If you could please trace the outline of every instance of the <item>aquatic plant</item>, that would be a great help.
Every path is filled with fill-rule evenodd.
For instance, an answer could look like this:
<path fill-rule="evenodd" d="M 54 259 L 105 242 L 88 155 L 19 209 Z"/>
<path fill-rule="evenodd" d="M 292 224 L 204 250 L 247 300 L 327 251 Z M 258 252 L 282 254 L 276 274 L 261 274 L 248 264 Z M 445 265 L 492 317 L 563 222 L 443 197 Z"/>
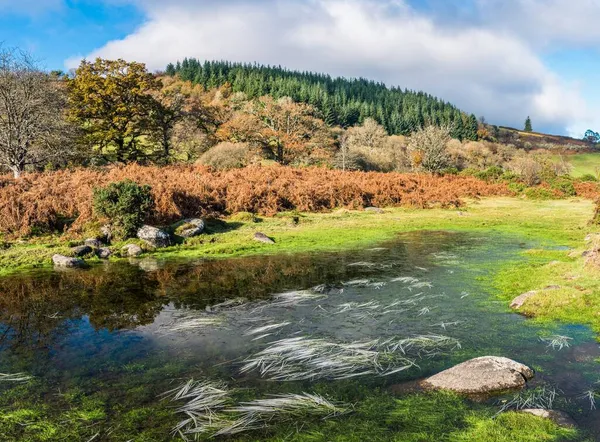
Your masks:
<path fill-rule="evenodd" d="M 26 382 L 32 379 L 34 378 L 24 373 L 15 373 L 11 374 L 7 373 L 0 373 L 0 382 Z"/>
<path fill-rule="evenodd" d="M 277 395 L 264 399 L 258 399 L 248 402 L 242 402 L 234 406 L 232 405 L 231 392 L 225 384 L 218 382 L 206 381 L 196 381 L 192 379 L 182 385 L 161 395 L 173 402 L 185 401 L 184 404 L 175 409 L 175 413 L 183 414 L 185 417 L 172 428 L 172 434 L 179 434 L 184 440 L 188 440 L 188 436 L 196 437 L 203 434 L 210 434 L 210 437 L 231 435 L 267 427 L 271 423 L 277 420 L 281 421 L 316 416 L 327 418 L 339 415 L 348 411 L 349 407 L 334 403 L 319 395 L 306 393 Z"/>
<path fill-rule="evenodd" d="M 420 280 L 418 278 L 407 276 L 403 276 L 401 277 L 397 277 L 392 279 L 391 282 L 401 282 L 407 284 L 411 284 L 418 283 Z"/>
<path fill-rule="evenodd" d="M 557 390 L 553 387 L 545 386 L 541 386 L 533 389 L 525 389 L 513 396 L 513 398 L 503 403 L 498 414 L 510 410 L 535 409 L 542 409 L 549 410 L 553 408 L 553 405 L 557 395 Z"/>
<path fill-rule="evenodd" d="M 566 336 L 558 335 L 553 335 L 548 338 L 540 338 L 540 340 L 547 343 L 549 348 L 550 347 L 555 350 L 561 350 L 564 348 L 570 348 L 570 342 L 572 338 Z"/>
<path fill-rule="evenodd" d="M 223 323 L 223 318 L 218 316 L 211 315 L 204 312 L 193 312 L 185 316 L 176 319 L 168 324 L 162 325 L 161 328 L 166 330 L 171 333 L 193 331 L 200 330 L 220 325 Z"/>
<path fill-rule="evenodd" d="M 332 379 L 343 379 L 366 375 L 384 376 L 406 370 L 416 366 L 416 359 L 443 351 L 453 350 L 460 347 L 460 343 L 452 338 L 436 335 L 429 335 L 402 339 L 380 339 L 342 343 L 306 337 L 298 337 L 283 339 L 272 343 L 265 349 L 247 359 L 239 372 L 244 373 L 256 370 L 263 377 L 267 377 L 272 380 L 290 381 L 327 378 Z"/>
<path fill-rule="evenodd" d="M 261 334 L 282 328 L 287 326 L 291 324 L 290 322 L 283 322 L 281 323 L 275 323 L 269 324 L 259 327 L 248 330 L 243 334 L 246 336 L 251 336 Z"/>
<path fill-rule="evenodd" d="M 589 401 L 591 410 L 595 410 L 596 409 L 597 401 L 600 397 L 600 393 L 593 389 L 590 389 L 579 396 L 580 399 L 583 399 Z"/>

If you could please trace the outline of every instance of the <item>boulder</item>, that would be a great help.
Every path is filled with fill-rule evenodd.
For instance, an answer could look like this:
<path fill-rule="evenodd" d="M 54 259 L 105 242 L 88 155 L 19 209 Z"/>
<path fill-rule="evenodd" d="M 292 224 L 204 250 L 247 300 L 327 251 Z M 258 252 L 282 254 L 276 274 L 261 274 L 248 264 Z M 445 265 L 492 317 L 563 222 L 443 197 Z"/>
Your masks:
<path fill-rule="evenodd" d="M 103 239 L 106 243 L 110 243 L 114 235 L 112 226 L 109 224 L 105 224 L 107 225 L 102 226 L 100 230 L 101 233 L 103 237 Z"/>
<path fill-rule="evenodd" d="M 74 257 L 69 257 L 62 255 L 57 254 L 52 257 L 53 264 L 57 267 L 68 268 L 80 268 L 85 266 L 85 262 L 82 259 Z"/>
<path fill-rule="evenodd" d="M 176 234 L 184 238 L 189 238 L 197 236 L 203 233 L 205 228 L 205 223 L 202 219 L 196 218 L 182 220 L 180 225 L 176 230 Z"/>
<path fill-rule="evenodd" d="M 85 245 L 94 249 L 98 249 L 103 247 L 103 243 L 99 240 L 95 238 L 89 238 L 84 241 L 84 245 Z"/>
<path fill-rule="evenodd" d="M 256 241 L 258 241 L 267 244 L 274 244 L 275 242 L 274 240 L 270 238 L 266 235 L 265 234 L 260 232 L 256 232 L 254 235 L 253 239 Z"/>
<path fill-rule="evenodd" d="M 157 248 L 168 247 L 171 243 L 170 236 L 165 232 L 155 227 L 147 225 L 145 225 L 139 229 L 137 233 L 137 237 L 153 247 Z"/>
<path fill-rule="evenodd" d="M 487 394 L 525 387 L 526 382 L 534 376 L 533 370 L 525 365 L 504 357 L 485 356 L 467 361 L 435 375 L 422 382 L 422 387 L 438 390 L 447 390 L 465 394 Z"/>
<path fill-rule="evenodd" d="M 77 246 L 72 248 L 71 251 L 74 257 L 80 257 L 88 255 L 92 253 L 93 251 L 92 247 L 91 247 L 87 245 L 80 245 L 82 246 Z"/>
<path fill-rule="evenodd" d="M 514 299 L 513 300 L 510 305 L 510 308 L 517 309 L 521 308 L 528 299 L 534 296 L 539 292 L 537 291 L 530 291 L 520 295 Z"/>
<path fill-rule="evenodd" d="M 384 210 L 380 208 L 376 207 L 366 207 L 364 210 L 364 211 L 376 213 L 380 214 L 384 213 Z"/>
<path fill-rule="evenodd" d="M 530 291 L 520 295 L 513 300 L 510 305 L 510 308 L 517 309 L 521 308 L 528 299 L 540 292 L 538 291 Z M 557 290 L 561 289 L 561 286 L 557 285 L 549 285 L 542 290 L 544 291 Z"/>
<path fill-rule="evenodd" d="M 108 248 L 100 248 L 95 251 L 97 257 L 101 259 L 109 259 L 112 254 L 111 250 Z"/>
<path fill-rule="evenodd" d="M 143 252 L 142 248 L 139 245 L 135 244 L 127 244 L 129 245 L 126 245 L 121 249 L 127 256 L 131 257 L 135 257 L 140 256 Z"/>
<path fill-rule="evenodd" d="M 524 413 L 528 413 L 536 416 L 551 420 L 559 426 L 564 427 L 570 428 L 574 428 L 577 426 L 575 422 L 567 413 L 560 411 L 555 410 L 537 409 L 524 409 L 519 411 Z"/>

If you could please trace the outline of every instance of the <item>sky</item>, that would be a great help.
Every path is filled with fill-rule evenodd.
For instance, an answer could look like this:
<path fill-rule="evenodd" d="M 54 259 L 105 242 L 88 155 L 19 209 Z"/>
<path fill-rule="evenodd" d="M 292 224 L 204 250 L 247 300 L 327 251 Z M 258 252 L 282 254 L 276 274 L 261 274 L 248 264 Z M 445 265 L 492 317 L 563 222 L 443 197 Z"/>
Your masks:
<path fill-rule="evenodd" d="M 336 76 L 363 77 L 410 89 L 422 90 L 448 101 L 495 124 L 522 127 L 527 116 L 531 116 L 535 130 L 579 137 L 589 128 L 600 132 L 600 76 L 600 0 L 95 0 L 0 0 L 0 41 L 3 45 L 28 50 L 47 70 L 75 68 L 83 58 L 122 58 L 146 63 L 150 70 L 161 70 L 169 63 L 188 57 L 281 65 L 293 69 L 323 72 Z"/>

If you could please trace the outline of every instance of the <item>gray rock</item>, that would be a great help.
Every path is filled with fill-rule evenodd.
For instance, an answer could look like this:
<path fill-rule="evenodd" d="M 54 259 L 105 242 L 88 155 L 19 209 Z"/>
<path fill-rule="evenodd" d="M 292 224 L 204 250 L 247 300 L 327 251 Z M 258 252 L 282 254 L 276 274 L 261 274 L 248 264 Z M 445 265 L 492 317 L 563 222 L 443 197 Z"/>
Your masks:
<path fill-rule="evenodd" d="M 575 428 L 577 426 L 576 423 L 568 414 L 561 411 L 554 410 L 538 409 L 524 409 L 520 412 L 527 413 L 547 419 L 551 420 L 561 427 L 571 428 Z"/>
<path fill-rule="evenodd" d="M 112 226 L 109 224 L 102 226 L 100 230 L 104 240 L 106 243 L 110 243 L 112 239 L 114 234 Z"/>
<path fill-rule="evenodd" d="M 93 251 L 92 247 L 91 247 L 87 245 L 80 245 L 82 246 L 77 246 L 72 248 L 71 251 L 74 257 L 80 257 L 88 255 L 92 253 Z"/>
<path fill-rule="evenodd" d="M 135 244 L 129 244 L 124 246 L 121 250 L 125 252 L 129 257 L 135 257 L 140 256 L 143 252 L 142 248 L 139 245 Z"/>
<path fill-rule="evenodd" d="M 514 299 L 513 300 L 510 305 L 510 308 L 517 309 L 521 308 L 527 300 L 534 296 L 539 292 L 537 291 L 530 291 L 520 295 Z"/>
<path fill-rule="evenodd" d="M 380 208 L 376 207 L 366 207 L 364 210 L 364 211 L 376 213 L 380 214 L 384 213 L 384 210 Z"/>
<path fill-rule="evenodd" d="M 112 251 L 108 248 L 100 248 L 96 250 L 96 255 L 101 259 L 109 259 L 112 254 Z"/>
<path fill-rule="evenodd" d="M 522 294 L 515 298 L 510 304 L 510 308 L 516 309 L 520 309 L 524 304 L 527 300 L 539 293 L 539 291 L 531 291 Z M 541 291 L 548 291 L 561 289 L 561 286 L 555 285 L 550 285 L 546 287 Z"/>
<path fill-rule="evenodd" d="M 85 262 L 82 259 L 73 257 L 69 257 L 62 255 L 57 254 L 52 257 L 53 264 L 57 267 L 68 268 L 80 268 L 85 266 Z"/>
<path fill-rule="evenodd" d="M 168 247 L 171 243 L 169 235 L 165 232 L 155 227 L 147 225 L 145 225 L 139 229 L 137 233 L 137 237 L 153 247 L 157 248 Z"/>
<path fill-rule="evenodd" d="M 176 230 L 176 234 L 184 238 L 189 238 L 197 236 L 203 233 L 205 229 L 205 223 L 202 219 L 196 218 L 189 219 L 182 220 L 180 227 Z"/>
<path fill-rule="evenodd" d="M 485 356 L 467 361 L 433 376 L 422 382 L 423 387 L 438 390 L 447 390 L 467 394 L 485 394 L 521 388 L 534 376 L 533 370 L 522 364 L 504 357 Z"/>
<path fill-rule="evenodd" d="M 259 232 L 256 232 L 254 235 L 253 239 L 256 241 L 258 241 L 267 244 L 275 244 L 275 241 L 263 233 Z"/>
<path fill-rule="evenodd" d="M 84 241 L 84 245 L 88 246 L 94 249 L 98 249 L 103 247 L 103 243 L 99 240 L 95 238 L 89 238 Z"/>

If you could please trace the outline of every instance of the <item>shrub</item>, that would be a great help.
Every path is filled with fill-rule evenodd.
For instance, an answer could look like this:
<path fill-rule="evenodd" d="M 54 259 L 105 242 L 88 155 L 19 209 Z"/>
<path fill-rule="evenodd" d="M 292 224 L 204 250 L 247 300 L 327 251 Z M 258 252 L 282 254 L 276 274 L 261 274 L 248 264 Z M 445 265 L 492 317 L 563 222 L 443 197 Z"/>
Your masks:
<path fill-rule="evenodd" d="M 522 193 L 523 192 L 527 189 L 527 186 L 525 184 L 518 182 L 511 182 L 508 186 L 509 190 L 510 190 L 518 194 Z"/>
<path fill-rule="evenodd" d="M 500 179 L 504 173 L 503 169 L 498 166 L 492 166 L 485 170 L 475 174 L 476 177 L 486 181 L 496 181 Z"/>
<path fill-rule="evenodd" d="M 245 167 L 248 163 L 249 147 L 247 143 L 240 143 L 222 142 L 213 147 L 201 156 L 199 162 L 202 164 L 212 167 L 217 170 L 226 170 Z"/>
<path fill-rule="evenodd" d="M 533 157 L 523 155 L 514 158 L 513 160 L 508 163 L 509 170 L 520 177 L 527 185 L 532 186 L 540 183 L 541 179 L 540 178 L 543 168 L 542 164 Z"/>
<path fill-rule="evenodd" d="M 562 177 L 555 180 L 551 183 L 551 188 L 557 190 L 561 192 L 566 196 L 576 196 L 577 194 L 575 187 L 571 179 L 566 177 Z"/>
<path fill-rule="evenodd" d="M 432 173 L 436 173 L 450 166 L 450 156 L 447 150 L 447 145 L 450 139 L 450 129 L 442 127 L 429 126 L 418 130 L 411 135 L 408 144 L 408 151 L 412 156 L 414 168 L 424 170 Z"/>
<path fill-rule="evenodd" d="M 528 199 L 537 200 L 547 200 L 556 198 L 556 197 L 551 190 L 541 187 L 530 187 L 525 190 L 525 195 Z"/>
<path fill-rule="evenodd" d="M 143 224 L 149 213 L 154 207 L 154 200 L 151 193 L 151 187 L 147 185 L 140 185 L 130 180 L 111 183 L 107 187 L 94 188 L 93 193 L 93 205 L 94 211 L 97 216 L 108 218 L 114 229 L 116 237 L 126 238 L 135 236 L 136 232 Z"/>
<path fill-rule="evenodd" d="M 596 182 L 598 181 L 597 177 L 591 174 L 585 174 L 578 179 L 583 182 Z"/>

